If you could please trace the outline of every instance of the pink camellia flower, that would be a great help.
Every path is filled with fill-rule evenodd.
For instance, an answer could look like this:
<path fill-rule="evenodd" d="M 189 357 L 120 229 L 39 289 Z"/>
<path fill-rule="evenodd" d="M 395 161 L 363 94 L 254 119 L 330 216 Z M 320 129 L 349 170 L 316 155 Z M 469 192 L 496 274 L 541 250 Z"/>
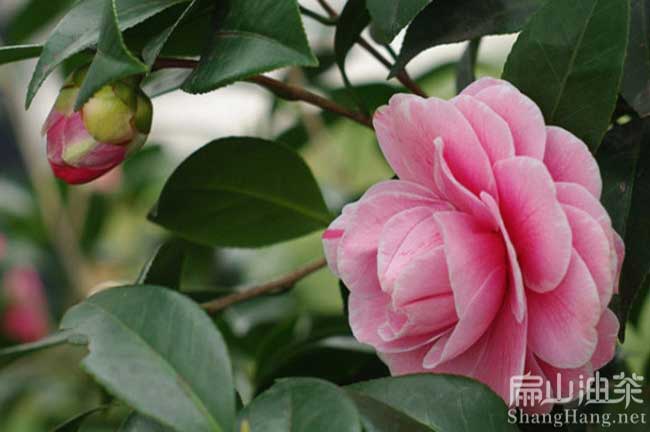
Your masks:
<path fill-rule="evenodd" d="M 400 179 L 375 184 L 357 202 L 347 205 L 322 237 L 330 269 L 349 287 L 349 320 L 356 339 L 374 347 L 394 375 L 428 372 L 460 374 L 483 381 L 508 403 L 511 377 L 532 373 L 550 381 L 553 391 L 565 398 L 569 381 L 588 376 L 613 358 L 619 323 L 607 306 L 617 288 L 624 247 L 599 199 L 602 186 L 598 165 L 583 142 L 564 129 L 546 125 L 538 106 L 506 81 L 487 78 L 476 81 L 451 101 L 398 94 L 374 116 L 374 125 L 382 152 Z M 563 378 L 558 389 L 557 373 Z"/>
<path fill-rule="evenodd" d="M 69 184 L 79 184 L 91 181 L 101 176 L 123 162 L 126 157 L 139 149 L 144 143 L 151 128 L 152 114 L 152 105 L 150 100 L 139 88 L 135 79 L 126 79 L 103 87 L 76 113 L 73 107 L 88 68 L 82 68 L 73 74 L 64 85 L 54 106 L 43 127 L 43 132 L 47 137 L 47 153 L 49 162 L 55 175 Z"/>
<path fill-rule="evenodd" d="M 6 272 L 2 280 L 3 291 L 7 304 L 2 316 L 2 327 L 5 334 L 12 339 L 23 343 L 35 341 L 47 335 L 49 330 L 49 321 L 47 309 L 47 304 L 44 294 L 44 289 L 38 273 L 32 267 L 13 267 Z"/>

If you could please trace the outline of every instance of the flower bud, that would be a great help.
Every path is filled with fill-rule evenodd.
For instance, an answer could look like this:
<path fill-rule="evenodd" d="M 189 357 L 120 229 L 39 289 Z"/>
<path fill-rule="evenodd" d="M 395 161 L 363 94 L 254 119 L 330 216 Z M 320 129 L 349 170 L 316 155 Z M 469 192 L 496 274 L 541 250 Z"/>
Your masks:
<path fill-rule="evenodd" d="M 76 113 L 73 108 L 88 67 L 84 67 L 73 73 L 63 86 L 51 112 L 43 127 L 43 133 L 47 138 L 47 154 L 49 162 L 55 175 L 69 184 L 80 184 L 89 182 L 101 176 L 123 162 L 127 156 L 138 150 L 145 142 L 150 131 L 153 111 L 152 104 L 133 78 L 127 78 L 102 87 Z"/>

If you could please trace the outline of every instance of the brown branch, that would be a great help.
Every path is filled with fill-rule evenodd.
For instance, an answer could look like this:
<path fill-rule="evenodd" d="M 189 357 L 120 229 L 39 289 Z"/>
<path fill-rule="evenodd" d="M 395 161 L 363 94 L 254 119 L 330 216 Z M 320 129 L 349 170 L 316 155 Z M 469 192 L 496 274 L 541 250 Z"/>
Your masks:
<path fill-rule="evenodd" d="M 407 71 L 404 69 L 395 76 L 395 78 L 413 93 L 422 97 L 426 97 L 428 96 L 415 81 L 412 80 Z M 392 69 L 392 63 L 387 59 L 364 38 L 360 36 L 358 43 L 362 47 L 388 69 Z M 338 19 L 339 15 L 337 13 L 326 0 L 318 0 L 320 5 L 330 17 L 332 19 Z"/>
<path fill-rule="evenodd" d="M 201 304 L 201 307 L 209 314 L 214 314 L 234 304 L 268 294 L 280 292 L 294 286 L 297 282 L 325 266 L 326 262 L 325 258 L 320 258 L 302 267 L 276 279 L 270 281 L 227 296 L 221 297 L 211 301 Z"/>
<path fill-rule="evenodd" d="M 322 109 L 348 118 L 356 122 L 372 129 L 373 128 L 371 119 L 360 112 L 350 110 L 343 106 L 331 100 L 298 86 L 288 84 L 278 80 L 263 75 L 259 75 L 245 80 L 265 88 L 281 98 L 291 101 L 302 101 L 318 107 Z M 188 68 L 192 69 L 196 67 L 198 63 L 196 60 L 168 58 L 158 58 L 155 63 L 153 69 L 158 70 L 168 68 Z"/>
<path fill-rule="evenodd" d="M 259 75 L 246 80 L 259 85 L 265 88 L 281 98 L 292 101 L 303 101 L 319 107 L 323 109 L 348 118 L 372 129 L 373 128 L 371 119 L 357 111 L 352 111 L 328 99 L 314 93 L 308 91 L 301 87 L 288 84 L 263 75 Z"/>

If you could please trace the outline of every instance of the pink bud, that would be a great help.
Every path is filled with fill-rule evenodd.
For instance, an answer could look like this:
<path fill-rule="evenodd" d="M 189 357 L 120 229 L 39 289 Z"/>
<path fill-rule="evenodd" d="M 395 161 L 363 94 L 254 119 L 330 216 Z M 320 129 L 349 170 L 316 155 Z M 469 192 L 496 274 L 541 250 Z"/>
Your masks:
<path fill-rule="evenodd" d="M 47 139 L 47 153 L 49 162 L 55 175 L 69 184 L 83 184 L 98 178 L 123 162 L 128 155 L 138 150 L 144 143 L 150 130 L 152 117 L 152 105 L 149 99 L 132 80 L 124 80 L 102 87 L 77 113 L 73 109 L 85 71 L 84 69 L 74 73 L 63 87 L 55 104 L 43 127 L 43 132 Z"/>

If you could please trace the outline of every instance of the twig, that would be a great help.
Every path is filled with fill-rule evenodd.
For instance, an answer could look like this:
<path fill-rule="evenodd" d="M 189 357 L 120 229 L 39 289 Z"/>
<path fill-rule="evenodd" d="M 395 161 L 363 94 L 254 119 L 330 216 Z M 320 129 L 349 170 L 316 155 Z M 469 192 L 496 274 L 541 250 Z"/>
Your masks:
<path fill-rule="evenodd" d="M 326 262 L 325 258 L 321 258 L 302 267 L 276 279 L 270 281 L 230 295 L 218 298 L 200 305 L 209 314 L 214 314 L 234 304 L 248 300 L 267 294 L 278 292 L 293 287 L 297 282 L 325 266 Z"/>
<path fill-rule="evenodd" d="M 336 19 L 326 17 L 319 14 L 303 6 L 300 6 L 300 12 L 304 15 L 315 20 L 320 23 L 326 26 L 334 26 L 338 23 Z"/>
<path fill-rule="evenodd" d="M 348 118 L 356 122 L 372 129 L 372 120 L 360 112 L 350 110 L 339 104 L 331 100 L 311 92 L 301 87 L 284 83 L 284 82 L 263 75 L 259 75 L 248 79 L 246 81 L 257 84 L 265 88 L 281 98 L 292 101 L 302 101 L 311 104 L 320 108 Z M 198 64 L 197 60 L 162 58 L 158 58 L 153 66 L 155 70 L 167 68 L 195 68 Z"/>
<path fill-rule="evenodd" d="M 423 97 L 427 97 L 427 94 L 421 89 L 417 83 L 412 80 L 406 70 L 404 69 L 395 76 L 395 78 L 413 93 Z M 369 53 L 374 57 L 388 69 L 392 69 L 392 63 L 388 60 L 364 38 L 360 36 L 358 43 Z M 329 4 L 326 0 L 318 0 L 320 5 L 332 19 L 338 19 L 338 14 Z"/>
<path fill-rule="evenodd" d="M 319 107 L 323 109 L 346 117 L 372 129 L 372 122 L 367 116 L 357 111 L 352 111 L 328 99 L 308 91 L 301 87 L 290 85 L 263 75 L 259 75 L 247 80 L 263 87 L 280 97 L 287 100 L 296 101 L 303 101 Z"/>

